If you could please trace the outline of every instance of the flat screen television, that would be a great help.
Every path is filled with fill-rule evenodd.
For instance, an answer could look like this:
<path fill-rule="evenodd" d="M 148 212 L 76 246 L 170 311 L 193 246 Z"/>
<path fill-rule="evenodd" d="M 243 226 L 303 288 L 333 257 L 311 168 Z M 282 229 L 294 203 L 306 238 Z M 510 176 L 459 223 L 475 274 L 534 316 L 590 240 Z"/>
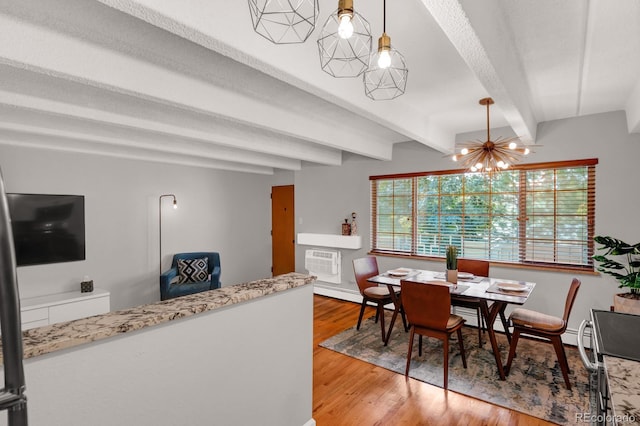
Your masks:
<path fill-rule="evenodd" d="M 85 260 L 85 229 L 84 196 L 72 195 L 27 194 L 7 193 L 7 197 L 12 226 L 17 266 L 44 264 Z"/>

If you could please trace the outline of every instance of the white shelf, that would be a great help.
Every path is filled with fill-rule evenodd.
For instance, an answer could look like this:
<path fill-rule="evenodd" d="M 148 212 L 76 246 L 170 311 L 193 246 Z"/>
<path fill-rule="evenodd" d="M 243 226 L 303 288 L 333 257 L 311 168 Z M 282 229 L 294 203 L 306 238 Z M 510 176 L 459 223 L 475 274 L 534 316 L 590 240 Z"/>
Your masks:
<path fill-rule="evenodd" d="M 362 246 L 362 239 L 360 235 L 352 236 L 347 236 L 335 234 L 298 233 L 297 238 L 297 243 L 300 245 L 304 245 L 352 249 L 360 249 Z"/>

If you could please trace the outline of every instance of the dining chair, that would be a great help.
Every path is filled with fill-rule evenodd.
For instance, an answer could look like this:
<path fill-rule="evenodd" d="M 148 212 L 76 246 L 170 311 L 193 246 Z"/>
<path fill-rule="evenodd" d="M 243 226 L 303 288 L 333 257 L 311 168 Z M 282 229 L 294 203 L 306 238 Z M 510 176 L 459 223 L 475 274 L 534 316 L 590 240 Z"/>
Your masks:
<path fill-rule="evenodd" d="M 451 299 L 450 290 L 447 285 L 427 283 L 420 283 L 402 280 L 401 285 L 401 294 L 402 302 L 410 327 L 410 331 L 405 376 L 408 376 L 411 360 L 414 337 L 417 332 L 419 336 L 419 356 L 422 356 L 422 336 L 438 338 L 443 341 L 444 363 L 444 389 L 448 389 L 449 342 L 451 334 L 456 333 L 464 368 L 467 368 L 466 359 L 461 329 L 465 321 L 462 317 L 451 313 Z"/>
<path fill-rule="evenodd" d="M 564 347 L 561 336 L 566 330 L 570 314 L 578 291 L 581 284 L 580 279 L 574 278 L 569 289 L 562 318 L 557 317 L 522 308 L 518 308 L 514 309 L 510 316 L 510 321 L 513 325 L 514 329 L 510 345 L 508 360 L 504 369 L 507 376 L 516 353 L 516 348 L 520 335 L 528 335 L 546 339 L 547 343 L 551 343 L 554 347 L 567 389 L 571 389 L 570 381 L 568 376 L 569 368 Z"/>
<path fill-rule="evenodd" d="M 354 259 L 353 264 L 354 273 L 359 290 L 362 296 L 362 301 L 356 329 L 360 329 L 361 323 L 365 308 L 369 302 L 376 305 L 376 322 L 380 321 L 382 336 L 382 340 L 385 341 L 384 309 L 384 305 L 392 303 L 394 299 L 389 291 L 387 287 L 378 286 L 377 284 L 368 282 L 368 279 L 379 274 L 377 259 L 372 256 L 362 258 Z M 405 323 L 406 321 L 404 311 L 401 307 L 400 312 Z M 398 290 L 394 296 L 399 299 L 400 291 Z"/>
<path fill-rule="evenodd" d="M 476 310 L 478 332 L 479 346 L 483 346 L 482 333 L 486 329 L 483 315 L 482 314 L 479 299 L 463 298 L 454 298 L 452 300 L 452 305 L 456 307 L 462 307 Z M 466 272 L 481 277 L 488 277 L 490 264 L 488 261 L 472 259 L 459 258 L 457 262 L 458 270 L 460 272 Z"/>

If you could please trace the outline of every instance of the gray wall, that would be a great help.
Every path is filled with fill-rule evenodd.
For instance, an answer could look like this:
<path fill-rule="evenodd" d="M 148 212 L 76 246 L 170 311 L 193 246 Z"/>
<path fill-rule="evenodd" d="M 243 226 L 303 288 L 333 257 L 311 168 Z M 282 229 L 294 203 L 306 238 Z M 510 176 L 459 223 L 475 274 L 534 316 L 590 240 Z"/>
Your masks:
<path fill-rule="evenodd" d="M 170 199 L 163 199 L 163 270 L 168 268 L 173 253 L 204 250 L 221 252 L 223 286 L 271 276 L 270 185 L 291 183 L 292 175 L 285 173 L 269 176 L 221 171 L 115 158 L 0 145 L 0 165 L 8 192 L 85 195 L 86 237 L 86 261 L 18 267 L 19 290 L 22 298 L 77 290 L 82 277 L 89 274 L 96 286 L 110 291 L 112 311 L 159 300 L 158 199 L 160 194 L 175 193 L 180 208 L 172 210 Z"/>
<path fill-rule="evenodd" d="M 637 220 L 640 200 L 635 189 L 637 180 L 634 176 L 640 159 L 640 135 L 627 133 L 626 119 L 623 111 L 541 123 L 538 128 L 538 144 L 542 145 L 525 162 L 539 162 L 594 158 L 599 158 L 597 170 L 596 234 L 612 235 L 632 243 L 640 242 L 640 227 Z M 346 156 L 342 167 L 306 167 L 295 175 L 297 232 L 340 234 L 340 223 L 353 211 L 358 213 L 359 232 L 363 238 L 363 248 L 359 250 L 342 250 L 343 270 L 343 283 L 354 282 L 351 262 L 353 258 L 366 256 L 370 245 L 370 193 L 368 176 L 373 175 L 452 169 L 455 165 L 441 154 L 414 142 L 396 144 L 391 162 L 374 161 L 355 156 Z M 583 318 L 588 317 L 590 307 L 606 309 L 613 303 L 612 296 L 619 291 L 616 281 L 607 276 L 503 267 L 492 267 L 492 275 L 505 278 L 515 278 L 538 283 L 526 307 L 559 316 L 564 308 L 564 301 L 572 277 L 577 276 L 583 284 L 578 295 L 569 326 L 575 330 Z M 378 256 L 380 270 L 403 266 L 442 270 L 444 266 L 443 262 L 418 261 Z M 304 246 L 297 246 L 297 271 L 304 272 Z M 485 131 L 459 136 L 460 140 L 486 139 Z M 492 130 L 492 137 L 512 135 L 508 129 Z"/>

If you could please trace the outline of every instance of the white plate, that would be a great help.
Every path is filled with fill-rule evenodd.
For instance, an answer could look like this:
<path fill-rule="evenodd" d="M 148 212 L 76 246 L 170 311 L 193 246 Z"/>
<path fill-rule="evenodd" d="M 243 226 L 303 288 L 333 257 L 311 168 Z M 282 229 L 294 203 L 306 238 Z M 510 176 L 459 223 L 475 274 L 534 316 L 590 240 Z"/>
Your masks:
<path fill-rule="evenodd" d="M 458 272 L 458 275 L 457 275 L 459 279 L 472 279 L 475 277 L 474 274 L 466 272 Z"/>
<path fill-rule="evenodd" d="M 408 275 L 411 271 L 411 269 L 403 268 L 397 268 L 399 269 L 389 270 L 387 273 L 392 276 L 395 276 L 400 277 Z"/>
<path fill-rule="evenodd" d="M 500 290 L 507 291 L 522 292 L 527 290 L 527 286 L 523 284 L 515 283 L 497 283 L 497 286 Z"/>

